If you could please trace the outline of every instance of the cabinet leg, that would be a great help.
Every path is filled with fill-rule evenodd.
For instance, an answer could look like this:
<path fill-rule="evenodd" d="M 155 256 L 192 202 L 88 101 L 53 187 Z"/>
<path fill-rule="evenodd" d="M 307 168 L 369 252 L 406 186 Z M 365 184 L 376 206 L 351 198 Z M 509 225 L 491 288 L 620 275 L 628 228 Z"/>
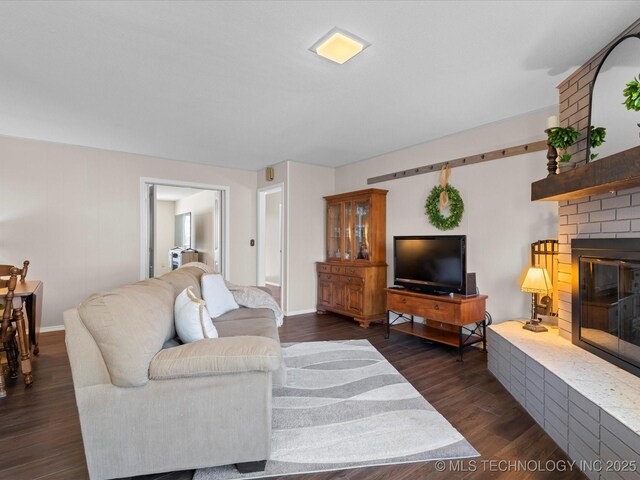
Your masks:
<path fill-rule="evenodd" d="M 457 363 L 458 362 L 463 362 L 463 336 L 462 329 L 460 326 L 458 329 L 459 336 L 458 355 Z"/>
<path fill-rule="evenodd" d="M 386 316 L 386 332 L 385 339 L 389 339 L 390 337 L 390 324 L 389 311 L 387 311 Z"/>
<path fill-rule="evenodd" d="M 354 318 L 354 320 L 358 321 L 361 328 L 369 328 L 371 322 L 369 321 L 368 321 L 357 319 Z"/>

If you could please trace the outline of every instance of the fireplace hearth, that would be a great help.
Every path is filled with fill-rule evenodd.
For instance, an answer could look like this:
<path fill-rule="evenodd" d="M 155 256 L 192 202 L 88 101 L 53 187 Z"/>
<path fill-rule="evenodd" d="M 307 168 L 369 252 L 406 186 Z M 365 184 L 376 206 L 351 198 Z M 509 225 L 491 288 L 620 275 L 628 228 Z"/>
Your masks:
<path fill-rule="evenodd" d="M 576 239 L 572 241 L 572 339 L 573 343 L 635 374 L 640 376 L 640 239 L 625 239 Z"/>

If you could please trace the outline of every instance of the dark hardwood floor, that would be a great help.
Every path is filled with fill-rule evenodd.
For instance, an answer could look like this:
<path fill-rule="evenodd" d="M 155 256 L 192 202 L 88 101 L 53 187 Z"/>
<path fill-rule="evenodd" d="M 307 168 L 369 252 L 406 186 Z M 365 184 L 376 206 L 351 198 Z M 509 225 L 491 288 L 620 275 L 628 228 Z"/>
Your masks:
<path fill-rule="evenodd" d="M 361 338 L 368 339 L 481 454 L 481 458 L 459 464 L 464 471 L 436 471 L 435 462 L 364 468 L 297 476 L 301 480 L 424 479 L 578 479 L 585 478 L 581 472 L 534 471 L 530 468 L 516 471 L 505 464 L 491 463 L 487 461 L 540 461 L 544 467 L 546 461 L 568 460 L 566 456 L 487 370 L 486 355 L 475 348 L 467 348 L 462 365 L 456 362 L 454 348 L 429 343 L 421 339 L 393 332 L 390 339 L 384 339 L 384 328 L 378 324 L 364 330 L 346 317 L 310 314 L 287 318 L 280 331 L 282 342 L 294 342 Z M 65 349 L 63 331 L 41 334 L 39 357 L 34 360 L 34 386 L 26 390 L 20 379 L 8 387 L 9 395 L 0 402 L 0 479 L 88 479 L 69 365 Z M 140 477 L 149 480 L 188 480 L 193 472 L 177 472 L 169 474 Z"/>

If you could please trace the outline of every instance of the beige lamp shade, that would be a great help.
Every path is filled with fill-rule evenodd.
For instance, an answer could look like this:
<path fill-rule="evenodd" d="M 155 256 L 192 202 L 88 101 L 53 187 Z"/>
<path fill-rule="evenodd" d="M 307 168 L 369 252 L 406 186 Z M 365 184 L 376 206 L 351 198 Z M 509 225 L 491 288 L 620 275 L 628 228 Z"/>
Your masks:
<path fill-rule="evenodd" d="M 545 268 L 537 267 L 530 267 L 528 271 L 521 287 L 521 291 L 531 293 L 548 294 L 553 288 L 548 272 Z"/>

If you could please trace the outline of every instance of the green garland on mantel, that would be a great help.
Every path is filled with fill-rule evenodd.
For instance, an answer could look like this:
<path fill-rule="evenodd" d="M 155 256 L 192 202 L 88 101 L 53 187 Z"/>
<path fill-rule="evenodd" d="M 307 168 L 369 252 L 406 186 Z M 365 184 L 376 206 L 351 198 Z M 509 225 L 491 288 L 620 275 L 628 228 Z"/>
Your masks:
<path fill-rule="evenodd" d="M 459 225 L 464 212 L 464 203 L 457 189 L 448 184 L 444 188 L 440 185 L 434 186 L 425 203 L 425 213 L 428 217 L 431 224 L 440 230 L 444 231 L 453 229 Z M 449 200 L 449 206 L 450 216 L 444 217 L 440 211 L 439 204 L 439 197 L 443 190 L 447 193 Z"/>

